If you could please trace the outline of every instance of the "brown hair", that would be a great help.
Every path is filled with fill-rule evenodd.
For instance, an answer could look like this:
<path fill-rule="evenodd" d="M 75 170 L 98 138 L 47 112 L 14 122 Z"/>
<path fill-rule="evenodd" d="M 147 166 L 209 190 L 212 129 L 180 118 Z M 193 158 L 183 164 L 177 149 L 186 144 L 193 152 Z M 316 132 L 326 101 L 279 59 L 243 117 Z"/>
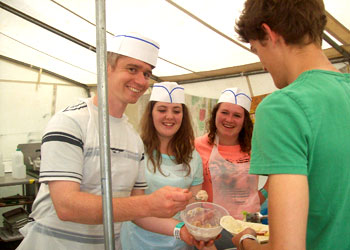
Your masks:
<path fill-rule="evenodd" d="M 253 125 L 249 112 L 245 109 L 244 110 L 244 120 L 243 124 L 242 129 L 239 134 L 238 139 L 241 149 L 241 151 L 250 154 L 251 148 L 251 141 L 252 137 Z M 208 121 L 207 122 L 208 140 L 209 144 L 213 145 L 216 134 L 217 129 L 215 123 L 216 119 L 216 115 L 221 103 L 217 103 L 214 107 L 211 113 L 211 115 Z"/>
<path fill-rule="evenodd" d="M 113 52 L 107 52 L 107 64 L 108 64 L 114 69 L 116 65 L 117 60 L 121 55 L 118 54 Z"/>
<path fill-rule="evenodd" d="M 177 164 L 183 164 L 186 171 L 188 176 L 191 173 L 190 162 L 192 159 L 192 153 L 194 150 L 194 134 L 192 126 L 191 121 L 190 115 L 186 105 L 182 104 L 183 112 L 183 117 L 181 125 L 177 133 L 173 137 L 169 143 L 168 147 L 170 147 L 174 153 L 175 158 L 174 162 Z M 157 101 L 150 101 L 147 106 L 143 115 L 141 122 L 141 137 L 143 141 L 145 147 L 145 151 L 148 156 L 149 161 L 151 161 L 153 165 L 153 172 L 155 173 L 157 169 L 164 175 L 160 167 L 162 161 L 160 151 L 160 142 L 155 128 L 153 122 L 152 111 L 156 102 Z"/>
<path fill-rule="evenodd" d="M 296 45 L 306 45 L 312 43 L 322 44 L 322 34 L 327 22 L 324 5 L 322 0 L 259 0 L 247 0 L 245 3 L 244 9 L 239 19 L 236 23 L 235 30 L 240 35 L 240 40 L 247 43 L 251 40 L 256 40 L 263 41 L 266 34 L 261 24 L 265 23 L 274 31 L 282 36 L 287 44 Z"/>
<path fill-rule="evenodd" d="M 118 58 L 119 59 L 121 57 L 126 57 L 126 56 L 112 52 L 107 52 L 107 64 L 108 64 L 113 68 L 111 69 L 115 69 L 116 63 Z M 153 70 L 155 67 L 156 66 L 150 65 Z"/>

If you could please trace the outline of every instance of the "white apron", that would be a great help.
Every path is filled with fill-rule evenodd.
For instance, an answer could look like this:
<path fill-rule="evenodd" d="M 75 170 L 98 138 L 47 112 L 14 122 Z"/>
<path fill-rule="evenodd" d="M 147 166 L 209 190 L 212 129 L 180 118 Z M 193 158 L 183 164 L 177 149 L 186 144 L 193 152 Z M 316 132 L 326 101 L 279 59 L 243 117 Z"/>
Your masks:
<path fill-rule="evenodd" d="M 232 163 L 223 158 L 220 154 L 217 146 L 219 141 L 217 136 L 216 136 L 213 148 L 208 162 L 211 177 L 213 192 L 213 202 L 226 208 L 235 219 L 243 219 L 242 211 L 252 212 L 256 212 L 260 210 L 260 202 L 258 194 L 258 176 L 248 174 L 250 164 L 249 162 L 241 163 Z"/>

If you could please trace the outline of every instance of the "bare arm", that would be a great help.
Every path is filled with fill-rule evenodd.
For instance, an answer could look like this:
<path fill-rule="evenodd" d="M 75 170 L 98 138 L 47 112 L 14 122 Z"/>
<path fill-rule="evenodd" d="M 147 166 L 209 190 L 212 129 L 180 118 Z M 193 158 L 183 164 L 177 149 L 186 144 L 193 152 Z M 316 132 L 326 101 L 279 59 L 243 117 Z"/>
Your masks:
<path fill-rule="evenodd" d="M 114 221 L 126 221 L 149 216 L 164 217 L 171 217 L 179 211 L 184 209 L 192 197 L 192 193 L 187 190 L 173 187 L 164 187 L 149 195 L 141 195 L 123 198 L 114 198 L 112 199 Z M 53 181 L 49 183 L 50 194 L 58 216 L 62 220 L 75 222 L 85 224 L 101 224 L 103 219 L 102 202 L 102 196 L 91 194 L 80 191 L 80 185 L 81 184 L 69 181 Z"/>
<path fill-rule="evenodd" d="M 171 236 L 173 235 L 173 231 L 175 227 L 179 222 L 178 220 L 171 218 L 164 218 L 149 217 L 145 218 L 140 218 L 133 221 L 136 224 L 146 230 L 157 233 Z M 189 190 L 190 190 L 191 193 L 195 195 L 202 187 L 202 185 L 198 185 L 194 186 L 191 186 Z M 195 201 L 194 197 L 192 197 L 190 201 L 190 203 Z M 132 195 L 137 195 L 140 193 L 137 193 L 133 192 Z"/>
<path fill-rule="evenodd" d="M 307 220 L 309 199 L 308 194 L 308 186 L 307 177 L 302 175 L 296 175 L 278 174 L 278 175 L 269 175 L 269 224 L 270 236 L 269 243 L 267 244 L 260 245 L 251 240 L 244 240 L 243 242 L 244 250 L 259 249 L 270 249 L 277 250 L 281 249 L 288 250 L 301 250 L 305 249 Z M 246 233 L 250 233 L 249 228 L 233 238 L 234 244 L 238 245 L 241 236 Z"/>
<path fill-rule="evenodd" d="M 170 236 L 173 236 L 174 229 L 175 227 L 180 221 L 177 220 L 173 218 L 164 218 L 149 217 L 145 218 L 140 218 L 133 221 L 136 224 L 146 230 L 153 232 Z M 181 239 L 185 242 L 190 245 L 196 245 L 197 248 L 200 249 L 204 246 L 204 242 L 196 242 L 192 236 L 192 234 L 191 236 L 184 225 L 181 230 Z M 200 184 L 201 185 L 191 186 L 190 189 L 189 189 L 191 193 L 195 195 L 198 191 L 202 189 L 202 185 Z M 193 196 L 189 203 L 196 201 Z M 134 192 L 133 195 L 138 195 L 138 194 Z M 213 244 L 213 242 L 209 243 Z"/>
<path fill-rule="evenodd" d="M 173 235 L 173 231 L 175 227 L 179 222 L 178 220 L 171 218 L 164 218 L 149 217 L 145 218 L 140 218 L 133 221 L 136 224 L 146 230 L 157 233 L 171 236 Z M 189 190 L 190 190 L 191 193 L 195 195 L 202 187 L 202 185 L 198 185 L 194 186 L 191 186 Z M 134 191 L 131 195 L 136 195 L 141 194 Z M 190 198 L 190 203 L 195 201 L 194 197 Z"/>

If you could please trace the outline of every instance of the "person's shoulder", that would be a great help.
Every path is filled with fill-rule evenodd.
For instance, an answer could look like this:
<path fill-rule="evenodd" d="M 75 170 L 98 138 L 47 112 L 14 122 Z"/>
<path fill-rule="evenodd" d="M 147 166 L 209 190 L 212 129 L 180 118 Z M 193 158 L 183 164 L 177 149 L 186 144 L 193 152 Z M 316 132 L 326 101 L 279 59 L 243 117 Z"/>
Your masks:
<path fill-rule="evenodd" d="M 199 144 L 208 143 L 208 135 L 207 133 L 203 135 L 196 138 L 195 139 L 195 144 Z"/>
<path fill-rule="evenodd" d="M 300 91 L 295 88 L 298 88 L 298 84 L 292 84 L 285 87 L 286 88 L 276 90 L 268 95 L 261 101 L 257 107 L 256 112 L 257 113 L 262 110 L 269 109 L 271 110 L 276 108 L 279 109 L 284 105 L 287 106 L 293 101 L 295 94 L 299 92 Z"/>
<path fill-rule="evenodd" d="M 50 120 L 46 128 L 48 130 L 63 128 L 69 128 L 85 126 L 88 122 L 89 118 L 89 114 L 86 103 L 82 101 L 79 101 L 78 103 L 68 106 L 65 108 L 56 113 Z"/>
<path fill-rule="evenodd" d="M 89 113 L 88 108 L 86 101 L 80 100 L 74 104 L 68 106 L 57 113 L 58 116 L 61 115 L 69 117 L 73 119 L 82 119 L 87 117 Z"/>
<path fill-rule="evenodd" d="M 211 152 L 213 145 L 209 144 L 209 141 L 208 134 L 206 134 L 200 137 L 196 138 L 195 143 L 195 148 L 200 155 L 204 154 L 208 154 L 206 153 Z"/>
<path fill-rule="evenodd" d="M 199 153 L 195 148 L 192 153 L 192 157 L 193 159 L 200 158 L 200 154 Z"/>

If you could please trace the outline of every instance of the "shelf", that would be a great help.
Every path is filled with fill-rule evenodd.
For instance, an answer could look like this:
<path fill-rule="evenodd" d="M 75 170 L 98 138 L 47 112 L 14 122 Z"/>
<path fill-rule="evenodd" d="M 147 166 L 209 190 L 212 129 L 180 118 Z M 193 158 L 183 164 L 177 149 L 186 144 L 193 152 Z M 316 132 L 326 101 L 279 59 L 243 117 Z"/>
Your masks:
<path fill-rule="evenodd" d="M 12 177 L 12 173 L 5 173 L 5 175 L 4 177 L 0 177 L 0 187 L 6 186 L 19 185 L 29 184 L 33 184 L 38 181 L 37 180 L 37 179 L 31 176 L 27 175 L 26 174 L 26 178 L 22 179 L 15 179 Z"/>
<path fill-rule="evenodd" d="M 34 200 L 30 200 L 32 201 L 19 202 L 15 204 L 15 203 L 10 204 L 6 204 L 0 203 L 0 208 L 3 207 L 17 206 L 26 205 L 32 204 Z"/>
<path fill-rule="evenodd" d="M 0 239 L 5 242 L 15 241 L 17 240 L 21 240 L 23 239 L 23 235 L 18 232 L 14 233 L 14 234 L 10 232 L 5 228 L 4 227 L 0 227 Z"/>
<path fill-rule="evenodd" d="M 23 199 L 21 198 L 17 199 L 17 203 L 15 199 L 8 203 L 4 202 L 0 203 L 0 207 L 19 206 L 26 205 L 27 212 L 30 213 L 31 209 L 31 204 L 32 204 L 37 193 L 39 184 L 38 182 L 38 178 L 32 176 L 27 174 L 26 178 L 20 179 L 16 179 L 12 177 L 12 173 L 5 173 L 5 177 L 0 177 L 0 187 L 20 185 L 22 186 Z M 23 239 L 23 236 L 18 232 L 12 233 L 4 227 L 0 227 L 0 241 L 9 242 L 15 241 Z M 32 199 L 27 199 L 25 198 L 32 197 Z"/>

